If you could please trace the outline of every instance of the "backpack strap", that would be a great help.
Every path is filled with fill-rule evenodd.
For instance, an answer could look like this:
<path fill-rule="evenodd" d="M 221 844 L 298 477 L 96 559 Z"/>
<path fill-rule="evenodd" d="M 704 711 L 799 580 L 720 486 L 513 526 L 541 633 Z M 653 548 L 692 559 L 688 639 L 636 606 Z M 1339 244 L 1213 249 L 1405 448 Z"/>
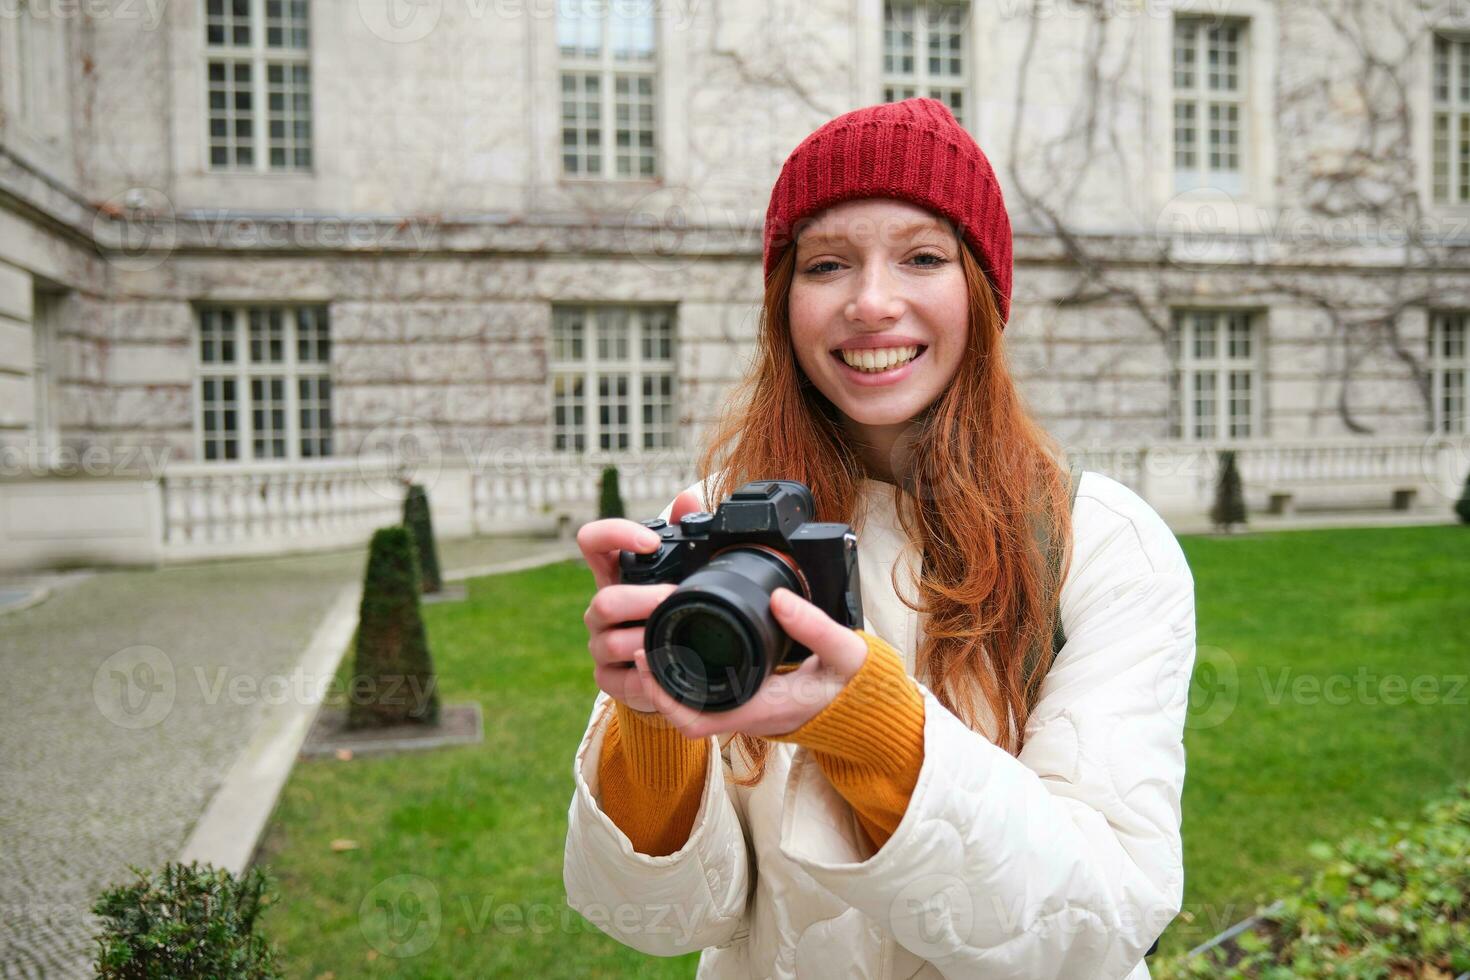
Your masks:
<path fill-rule="evenodd" d="M 1056 582 L 1059 594 L 1061 584 L 1059 579 L 1062 560 L 1062 549 L 1053 547 L 1050 540 L 1049 529 L 1045 524 L 1036 524 L 1035 529 L 1036 537 L 1046 557 L 1047 567 L 1050 574 L 1049 580 Z M 1060 614 L 1060 595 L 1053 613 L 1052 653 L 1054 657 L 1067 642 Z M 1082 473 L 1081 465 L 1069 461 L 1069 509 L 1073 509 Z M 1040 651 L 1034 648 L 1026 652 L 1023 677 L 1029 682 L 1040 666 Z M 1034 708 L 1034 697 L 1039 691 L 1039 682 L 1032 690 L 1032 705 Z"/>
<path fill-rule="evenodd" d="M 1062 625 L 1060 611 L 1060 600 L 1059 596 L 1054 612 L 1053 654 L 1059 653 L 1066 641 L 1066 636 Z M 1069 466 L 1070 476 L 1069 501 L 1069 512 L 1075 511 L 1075 502 L 1082 473 L 1081 465 L 1072 462 Z M 1060 573 L 1061 555 L 1059 551 L 1049 554 L 1049 566 L 1052 570 L 1054 580 Z M 1061 583 L 1057 582 L 1059 592 Z"/>
<path fill-rule="evenodd" d="M 1040 528 L 1037 536 L 1042 542 L 1047 555 L 1048 566 L 1052 573 L 1052 580 L 1057 580 L 1060 571 L 1061 555 L 1059 549 L 1052 549 L 1044 528 Z M 1054 610 L 1054 625 L 1052 646 L 1054 658 L 1066 643 L 1066 636 L 1062 626 L 1060 612 L 1060 597 Z M 1070 486 L 1069 491 L 1069 511 L 1075 510 L 1075 502 L 1082 473 L 1081 467 L 1075 463 L 1069 463 Z M 1028 653 L 1025 665 L 1025 676 L 1029 679 L 1038 667 L 1038 657 L 1034 649 Z M 1156 939 L 1145 953 L 1145 958 L 1151 958 L 1158 950 L 1160 940 Z M 1057 581 L 1059 593 L 1061 583 Z"/>

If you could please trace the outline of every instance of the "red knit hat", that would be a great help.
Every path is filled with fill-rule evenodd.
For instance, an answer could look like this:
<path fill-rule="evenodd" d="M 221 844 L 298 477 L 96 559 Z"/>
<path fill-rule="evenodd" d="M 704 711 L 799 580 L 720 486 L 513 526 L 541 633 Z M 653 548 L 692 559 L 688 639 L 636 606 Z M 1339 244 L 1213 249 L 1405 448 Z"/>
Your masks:
<path fill-rule="evenodd" d="M 930 98 L 913 98 L 852 111 L 829 121 L 802 141 L 787 159 L 773 189 L 764 227 L 764 272 L 768 277 L 783 248 L 800 232 L 799 222 L 838 202 L 867 197 L 891 197 L 924 206 L 952 220 L 963 233 L 994 288 L 1003 325 L 1009 316 L 1012 275 L 1012 233 L 1001 190 L 988 159 L 942 101 Z"/>

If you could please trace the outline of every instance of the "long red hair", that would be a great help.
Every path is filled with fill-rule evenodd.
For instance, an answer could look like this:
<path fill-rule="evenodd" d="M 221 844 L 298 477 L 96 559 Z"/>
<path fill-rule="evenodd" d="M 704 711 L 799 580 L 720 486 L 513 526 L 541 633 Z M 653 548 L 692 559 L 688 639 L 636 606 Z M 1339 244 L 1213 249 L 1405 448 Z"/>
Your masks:
<path fill-rule="evenodd" d="M 894 582 L 901 602 L 926 616 L 916 656 L 916 674 L 945 706 L 974 730 L 982 730 L 982 704 L 996 721 L 995 743 L 1012 754 L 1020 753 L 1030 705 L 1051 658 L 1054 606 L 1067 561 L 1058 572 L 1049 566 L 1038 532 L 1070 553 L 1071 530 L 1067 480 L 1058 443 L 1031 418 L 1009 373 L 1001 343 L 1002 324 L 989 281 L 963 239 L 959 254 L 969 296 L 968 341 L 954 380 L 919 419 L 895 496 L 895 510 L 904 532 L 923 557 L 917 601 L 911 601 Z M 711 506 L 748 481 L 774 477 L 802 481 L 813 491 L 817 521 L 852 523 L 862 539 L 857 510 L 859 483 L 866 475 L 841 426 L 838 410 L 809 380 L 796 361 L 789 329 L 789 293 L 794 273 L 795 247 L 789 245 L 766 279 L 755 362 L 713 430 L 697 467 Z M 770 742 L 741 732 L 736 740 L 754 773 L 740 783 L 751 786 L 762 778 Z M 1040 668 L 1023 677 L 1029 649 Z"/>

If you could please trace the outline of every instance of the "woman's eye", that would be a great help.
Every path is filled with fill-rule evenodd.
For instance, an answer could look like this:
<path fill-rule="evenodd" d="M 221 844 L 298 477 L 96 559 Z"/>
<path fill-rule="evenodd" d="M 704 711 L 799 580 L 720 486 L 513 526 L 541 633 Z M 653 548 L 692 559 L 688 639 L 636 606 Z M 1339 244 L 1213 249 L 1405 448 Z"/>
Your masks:
<path fill-rule="evenodd" d="M 922 266 L 933 267 L 937 267 L 944 264 L 947 260 L 944 256 L 932 253 L 921 253 L 913 257 L 912 261 Z"/>
<path fill-rule="evenodd" d="M 834 271 L 837 267 L 839 263 L 829 260 L 813 264 L 805 270 L 809 274 L 822 274 L 827 272 Z"/>

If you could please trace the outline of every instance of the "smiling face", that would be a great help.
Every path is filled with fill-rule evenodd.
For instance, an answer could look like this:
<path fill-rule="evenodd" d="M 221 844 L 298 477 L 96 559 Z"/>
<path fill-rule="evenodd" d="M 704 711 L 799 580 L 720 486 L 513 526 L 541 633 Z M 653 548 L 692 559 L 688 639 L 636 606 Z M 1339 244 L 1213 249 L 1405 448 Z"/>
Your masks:
<path fill-rule="evenodd" d="M 967 343 L 969 299 L 956 234 L 944 218 L 922 207 L 894 199 L 868 198 L 835 205 L 818 215 L 799 235 L 789 301 L 790 332 L 797 361 L 809 379 L 849 420 L 863 428 L 903 425 L 915 418 L 939 397 L 956 373 Z"/>

